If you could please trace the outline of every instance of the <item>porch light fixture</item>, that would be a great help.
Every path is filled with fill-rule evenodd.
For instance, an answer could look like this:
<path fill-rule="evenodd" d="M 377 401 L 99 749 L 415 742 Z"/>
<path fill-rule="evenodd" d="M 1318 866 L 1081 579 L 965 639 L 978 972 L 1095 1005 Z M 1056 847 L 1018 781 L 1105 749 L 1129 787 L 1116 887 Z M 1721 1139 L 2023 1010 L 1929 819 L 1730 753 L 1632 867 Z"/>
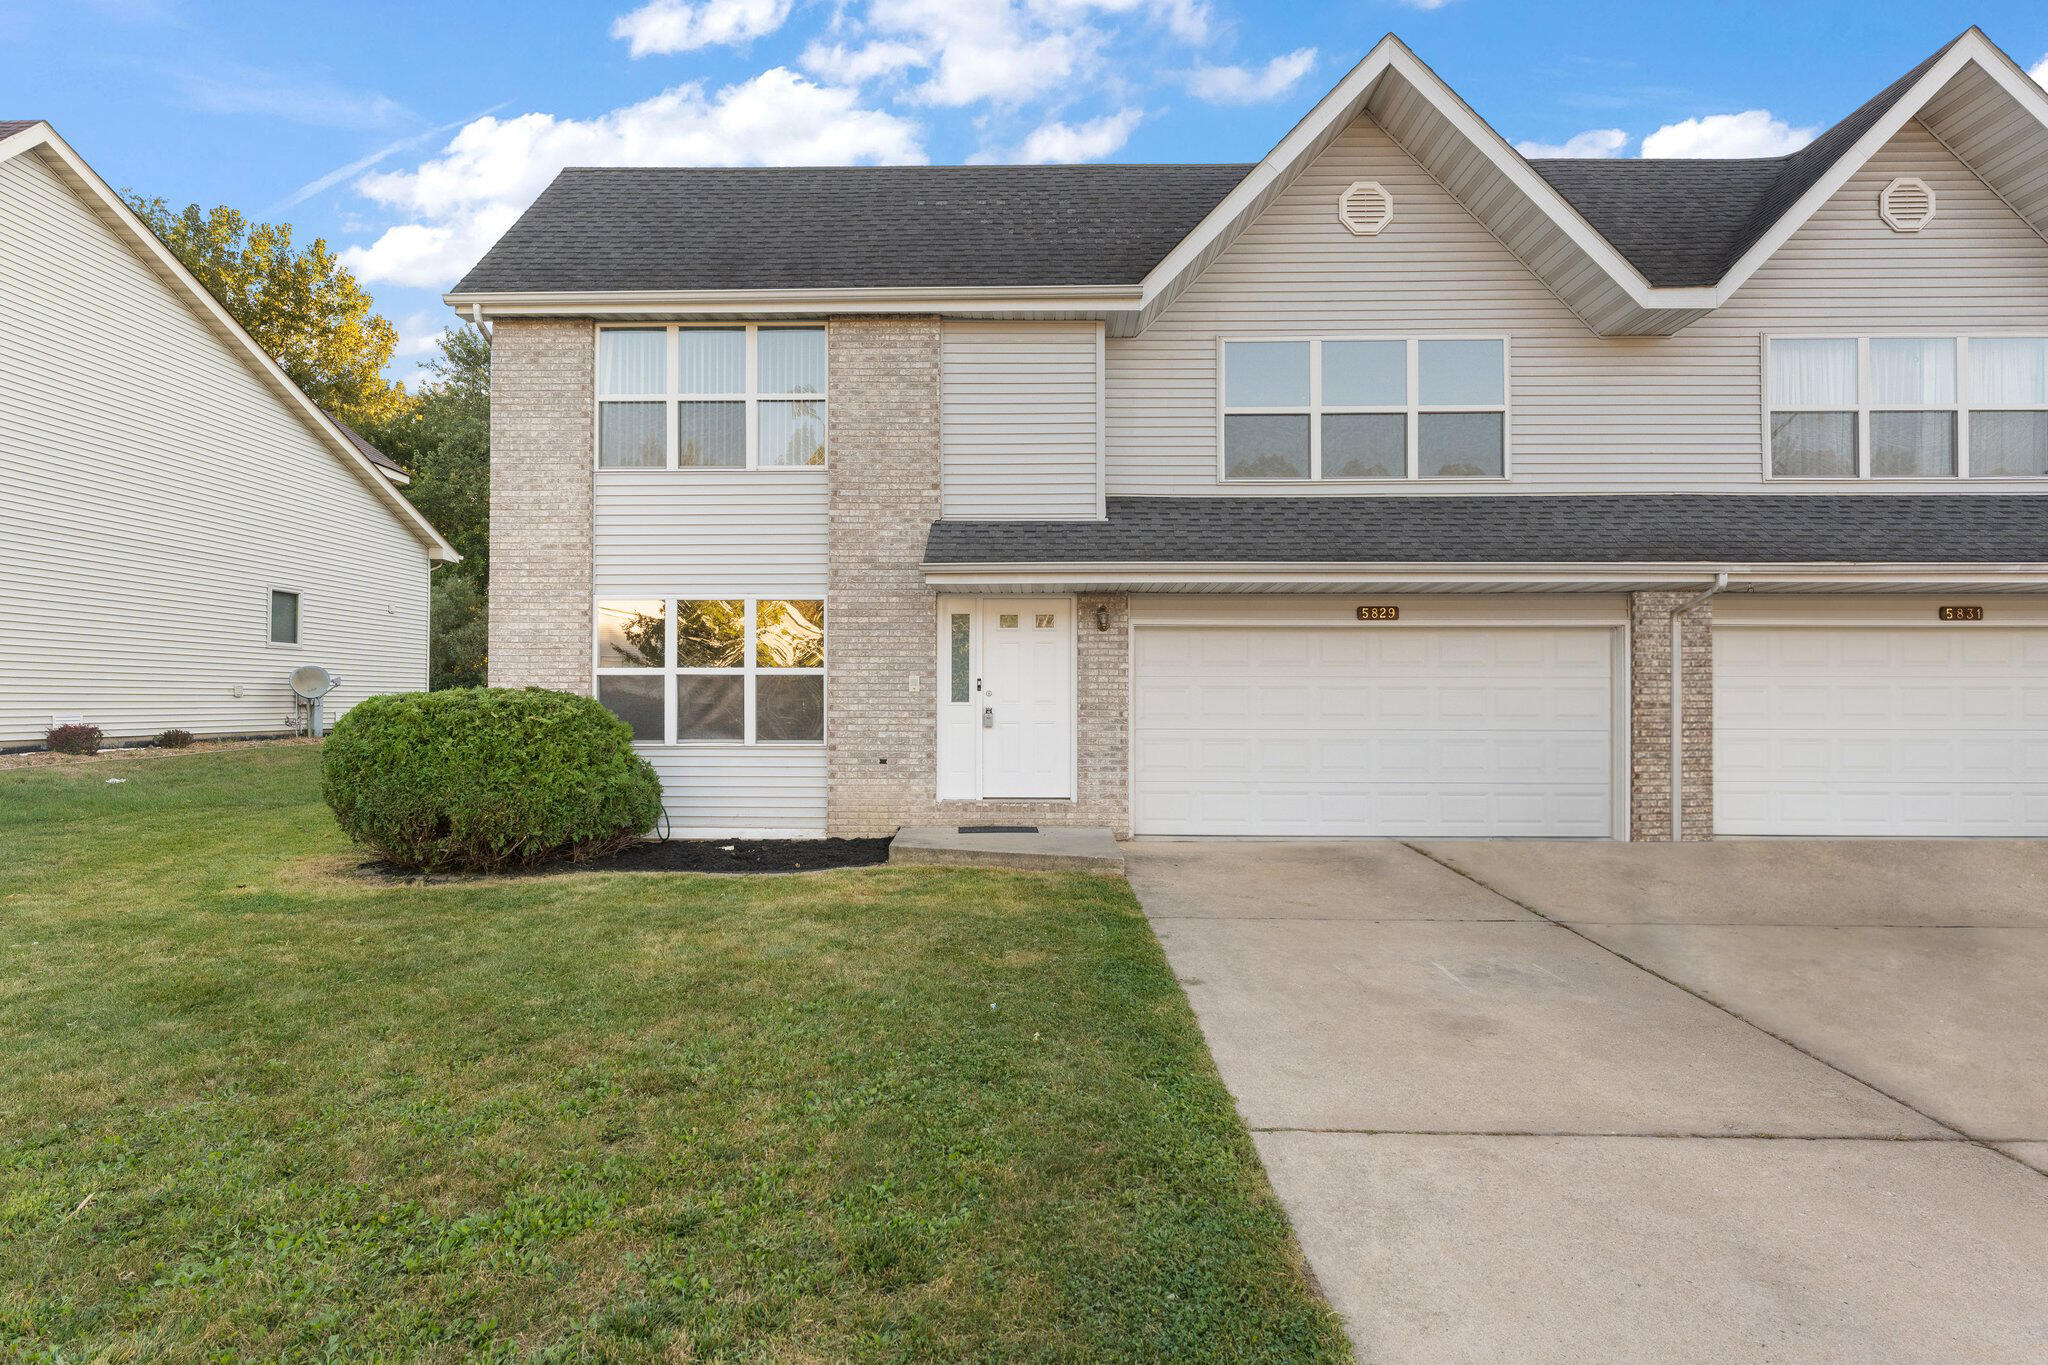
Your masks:
<path fill-rule="evenodd" d="M 1095 612 L 1095 622 L 1098 632 L 1107 632 L 1110 627 L 1110 614 L 1108 608 L 1104 605 L 1098 605 Z"/>

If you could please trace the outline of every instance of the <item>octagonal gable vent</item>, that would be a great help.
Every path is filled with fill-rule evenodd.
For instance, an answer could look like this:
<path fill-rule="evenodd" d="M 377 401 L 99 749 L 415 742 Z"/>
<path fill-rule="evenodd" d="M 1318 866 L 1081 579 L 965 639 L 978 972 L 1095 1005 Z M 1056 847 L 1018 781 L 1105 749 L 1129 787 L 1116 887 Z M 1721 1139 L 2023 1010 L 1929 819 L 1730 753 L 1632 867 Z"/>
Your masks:
<path fill-rule="evenodd" d="M 1375 181 L 1356 181 L 1340 194 L 1338 205 L 1340 221 L 1352 233 L 1364 236 L 1379 234 L 1391 221 L 1393 208 L 1392 197 L 1385 187 Z"/>
<path fill-rule="evenodd" d="M 1880 194 L 1880 216 L 1897 233 L 1913 233 L 1924 229 L 1936 214 L 1936 196 L 1932 188 L 1919 178 L 1903 177 L 1892 180 Z"/>

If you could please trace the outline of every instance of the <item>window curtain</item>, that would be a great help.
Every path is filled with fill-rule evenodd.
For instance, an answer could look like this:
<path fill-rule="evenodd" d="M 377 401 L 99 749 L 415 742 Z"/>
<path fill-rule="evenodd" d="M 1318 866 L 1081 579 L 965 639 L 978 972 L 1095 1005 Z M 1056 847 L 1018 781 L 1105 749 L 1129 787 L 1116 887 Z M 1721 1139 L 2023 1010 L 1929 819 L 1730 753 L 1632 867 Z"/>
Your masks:
<path fill-rule="evenodd" d="M 1970 339 L 1971 406 L 1988 407 L 2048 405 L 2048 338 L 1976 338 Z"/>
<path fill-rule="evenodd" d="M 666 363 L 666 332 L 659 330 L 608 330 L 600 333 L 598 383 L 600 395 L 658 395 L 667 392 Z"/>
<path fill-rule="evenodd" d="M 1857 342 L 1853 339 L 1819 338 L 1815 339 L 1780 339 L 1770 342 L 1770 363 L 1773 407 L 1779 409 L 1808 410 L 1856 407 L 1858 399 Z"/>
<path fill-rule="evenodd" d="M 1869 343 L 1873 403 L 1878 406 L 1901 407 L 1947 407 L 1955 404 L 1956 382 L 1955 341 L 1950 338 L 1875 338 Z"/>

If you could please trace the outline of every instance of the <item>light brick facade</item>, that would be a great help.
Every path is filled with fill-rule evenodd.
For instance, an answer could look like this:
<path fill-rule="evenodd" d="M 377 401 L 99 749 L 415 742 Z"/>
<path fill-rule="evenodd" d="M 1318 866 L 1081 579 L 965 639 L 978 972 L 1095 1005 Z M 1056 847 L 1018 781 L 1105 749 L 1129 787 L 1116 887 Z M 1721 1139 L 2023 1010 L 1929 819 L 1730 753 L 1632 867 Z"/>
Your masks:
<path fill-rule="evenodd" d="M 827 827 L 834 836 L 883 836 L 904 825 L 1011 819 L 1050 824 L 1099 824 L 1128 832 L 1127 774 L 1129 633 L 1127 600 L 1120 596 L 1081 598 L 1077 609 L 1079 800 L 1055 802 L 940 802 L 936 800 L 936 598 L 919 569 L 929 526 L 940 514 L 939 324 L 936 318 L 834 318 L 828 323 L 830 516 Z M 1109 608 L 1110 629 L 1096 629 L 1097 606 Z"/>
<path fill-rule="evenodd" d="M 536 686 L 583 694 L 591 690 L 591 618 L 593 589 L 592 477 L 595 398 L 593 325 L 590 321 L 502 320 L 494 326 L 492 340 L 493 396 L 490 419 L 491 469 L 489 680 L 494 687 Z"/>
<path fill-rule="evenodd" d="M 1671 613 L 1698 592 L 1639 592 L 1631 596 L 1631 788 L 1630 839 L 1640 842 L 1668 842 L 1672 839 L 1671 706 Z M 1713 715 L 1712 600 L 1695 608 L 1683 618 L 1682 785 L 1684 840 L 1713 838 Z"/>

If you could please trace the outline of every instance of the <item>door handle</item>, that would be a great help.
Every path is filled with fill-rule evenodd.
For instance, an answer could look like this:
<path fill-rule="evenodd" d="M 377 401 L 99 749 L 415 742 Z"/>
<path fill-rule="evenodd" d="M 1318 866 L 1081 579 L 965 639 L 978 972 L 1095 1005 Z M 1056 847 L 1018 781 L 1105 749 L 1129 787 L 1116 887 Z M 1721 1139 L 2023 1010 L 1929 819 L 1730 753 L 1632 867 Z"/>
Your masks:
<path fill-rule="evenodd" d="M 982 724 L 984 729 L 992 729 L 994 724 L 993 708 L 984 706 L 982 716 Z"/>

